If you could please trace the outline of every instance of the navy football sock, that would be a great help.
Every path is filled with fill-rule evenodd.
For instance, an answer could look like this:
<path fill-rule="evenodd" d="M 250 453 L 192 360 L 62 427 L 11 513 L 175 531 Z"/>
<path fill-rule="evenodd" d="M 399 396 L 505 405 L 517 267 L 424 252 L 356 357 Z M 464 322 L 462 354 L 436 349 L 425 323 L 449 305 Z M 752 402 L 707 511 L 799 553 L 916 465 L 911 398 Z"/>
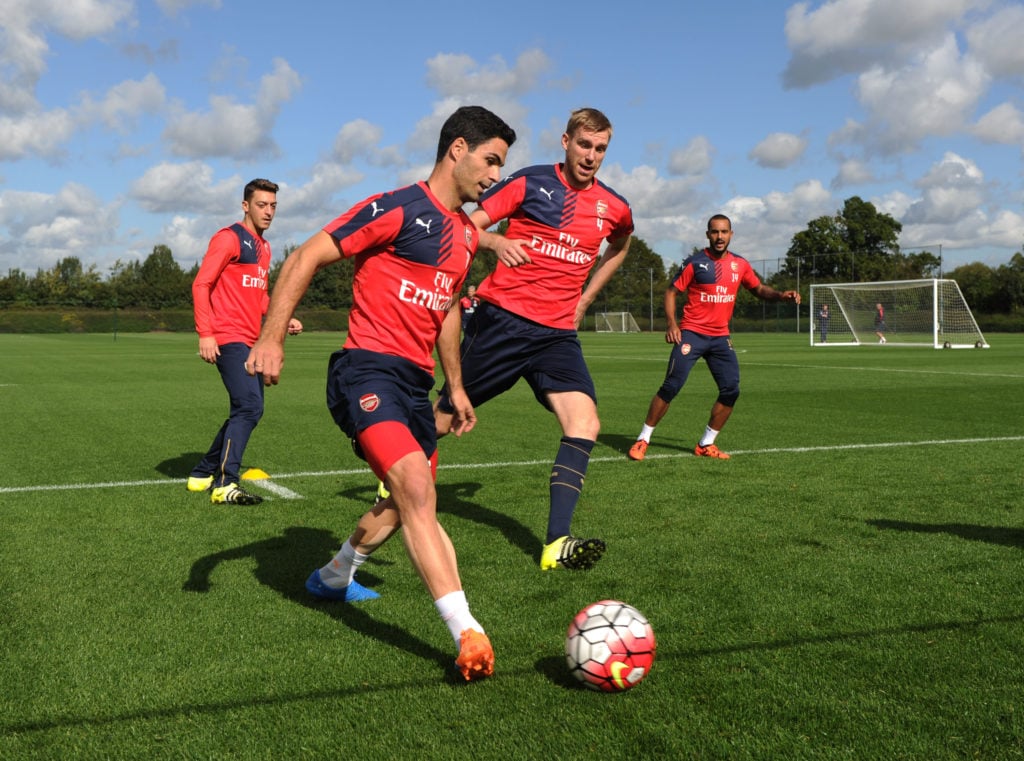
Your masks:
<path fill-rule="evenodd" d="M 550 479 L 550 505 L 546 544 L 570 533 L 570 524 L 581 493 L 594 441 L 570 437 L 562 437 Z"/>

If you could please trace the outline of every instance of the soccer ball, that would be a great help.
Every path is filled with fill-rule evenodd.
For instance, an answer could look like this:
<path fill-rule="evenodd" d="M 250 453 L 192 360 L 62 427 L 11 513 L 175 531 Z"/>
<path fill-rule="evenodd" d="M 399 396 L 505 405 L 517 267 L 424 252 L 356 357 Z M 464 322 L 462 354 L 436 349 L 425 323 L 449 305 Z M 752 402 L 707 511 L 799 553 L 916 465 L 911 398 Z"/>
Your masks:
<path fill-rule="evenodd" d="M 621 601 L 604 600 L 587 606 L 577 614 L 568 628 L 565 645 L 567 664 L 573 676 L 589 689 L 610 692 L 625 691 L 639 684 L 649 672 L 655 657 L 656 644 L 654 632 L 647 618 L 635 608 Z"/>

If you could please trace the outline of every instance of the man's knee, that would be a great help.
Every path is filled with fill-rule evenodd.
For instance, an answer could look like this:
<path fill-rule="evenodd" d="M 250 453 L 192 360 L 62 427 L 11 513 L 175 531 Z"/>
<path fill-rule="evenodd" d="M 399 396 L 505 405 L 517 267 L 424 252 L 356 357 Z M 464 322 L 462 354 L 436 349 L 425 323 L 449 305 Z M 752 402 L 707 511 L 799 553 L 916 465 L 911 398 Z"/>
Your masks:
<path fill-rule="evenodd" d="M 720 389 L 717 401 L 724 406 L 729 407 L 734 407 L 740 395 L 739 385 L 729 386 Z"/>

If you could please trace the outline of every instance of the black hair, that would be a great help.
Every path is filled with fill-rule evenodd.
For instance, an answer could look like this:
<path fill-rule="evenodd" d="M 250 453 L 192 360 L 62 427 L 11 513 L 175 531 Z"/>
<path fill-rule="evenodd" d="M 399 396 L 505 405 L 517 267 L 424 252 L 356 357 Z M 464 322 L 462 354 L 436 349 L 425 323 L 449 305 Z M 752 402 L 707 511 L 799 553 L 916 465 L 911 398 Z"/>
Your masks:
<path fill-rule="evenodd" d="M 274 193 L 278 193 L 279 185 L 267 179 L 258 178 L 252 180 L 246 184 L 243 193 L 243 201 L 250 201 L 254 193 L 258 190 Z"/>
<path fill-rule="evenodd" d="M 456 139 L 462 136 L 471 151 L 480 145 L 494 138 L 500 138 L 510 146 L 516 141 L 516 132 L 500 118 L 485 108 L 478 106 L 463 106 L 458 109 L 445 121 L 440 133 L 436 161 L 440 162 L 449 148 Z"/>

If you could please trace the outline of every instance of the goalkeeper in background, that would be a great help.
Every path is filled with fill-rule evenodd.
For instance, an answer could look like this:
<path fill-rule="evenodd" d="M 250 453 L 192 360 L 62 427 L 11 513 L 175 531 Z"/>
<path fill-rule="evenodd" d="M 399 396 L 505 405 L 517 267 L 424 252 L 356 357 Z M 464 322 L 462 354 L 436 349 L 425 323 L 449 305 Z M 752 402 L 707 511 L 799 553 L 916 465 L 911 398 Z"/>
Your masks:
<path fill-rule="evenodd" d="M 710 246 L 685 260 L 678 276 L 665 292 L 665 310 L 667 319 L 666 342 L 673 345 L 664 382 L 651 400 L 643 429 L 628 454 L 632 460 L 643 460 L 655 427 L 668 411 L 670 404 L 683 387 L 693 366 L 703 357 L 718 387 L 718 396 L 712 407 L 707 427 L 694 450 L 695 456 L 728 459 L 729 455 L 719 449 L 714 442 L 731 415 L 740 391 L 739 365 L 731 343 L 728 324 L 733 314 L 737 294 L 741 285 L 760 299 L 768 301 L 790 301 L 800 305 L 801 298 L 797 291 L 778 291 L 762 283 L 747 260 L 728 250 L 733 234 L 730 218 L 718 213 L 709 220 L 706 234 Z M 677 323 L 677 295 L 687 294 L 682 319 Z"/>

